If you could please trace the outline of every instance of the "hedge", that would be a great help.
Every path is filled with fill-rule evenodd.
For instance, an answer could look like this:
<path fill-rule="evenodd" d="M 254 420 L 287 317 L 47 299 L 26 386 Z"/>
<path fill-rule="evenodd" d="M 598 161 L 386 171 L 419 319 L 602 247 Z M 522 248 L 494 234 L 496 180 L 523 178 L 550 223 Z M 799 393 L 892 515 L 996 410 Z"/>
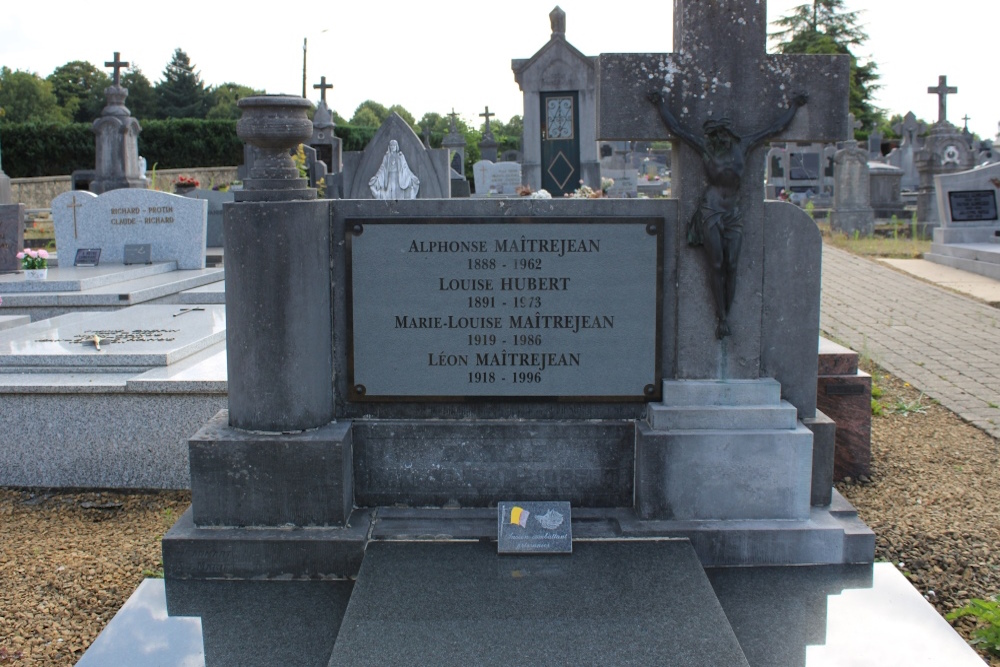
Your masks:
<path fill-rule="evenodd" d="M 13 178 L 67 175 L 78 169 L 93 169 L 95 165 L 95 138 L 89 123 L 60 124 L 43 123 L 0 123 L 0 162 L 5 173 Z M 142 128 L 138 143 L 140 155 L 146 158 L 148 167 L 164 169 L 226 166 L 243 164 L 243 144 L 236 134 L 236 120 L 169 119 L 140 121 Z M 335 127 L 335 134 L 343 140 L 343 151 L 361 151 L 375 134 L 377 128 L 345 126 Z"/>

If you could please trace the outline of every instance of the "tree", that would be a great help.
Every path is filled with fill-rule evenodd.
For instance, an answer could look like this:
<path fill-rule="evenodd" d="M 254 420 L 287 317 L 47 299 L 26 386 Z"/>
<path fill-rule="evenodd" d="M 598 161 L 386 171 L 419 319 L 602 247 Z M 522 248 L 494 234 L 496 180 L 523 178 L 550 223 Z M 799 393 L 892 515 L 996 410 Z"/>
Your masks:
<path fill-rule="evenodd" d="M 0 70 L 0 119 L 6 123 L 31 122 L 47 122 L 66 123 L 71 121 L 70 114 L 60 105 L 53 91 L 51 82 L 41 78 L 35 73 L 19 70 L 13 71 L 4 65 Z"/>
<path fill-rule="evenodd" d="M 105 105 L 105 89 L 112 84 L 108 75 L 89 62 L 76 60 L 56 68 L 46 79 L 52 84 L 52 89 L 60 106 L 64 108 L 74 122 L 90 123 L 97 118 Z"/>
<path fill-rule="evenodd" d="M 129 93 L 125 103 L 133 117 L 140 119 L 151 119 L 156 118 L 157 110 L 157 93 L 150 81 L 142 72 L 135 63 L 121 75 L 121 85 L 128 89 Z"/>
<path fill-rule="evenodd" d="M 188 55 L 178 47 L 163 73 L 163 81 L 159 82 L 156 87 L 158 101 L 157 118 L 204 118 L 207 112 L 208 97 L 199 73 L 195 72 Z"/>
<path fill-rule="evenodd" d="M 785 54 L 842 54 L 850 56 L 850 110 L 865 129 L 858 134 L 864 135 L 883 121 L 883 112 L 874 106 L 872 98 L 878 88 L 877 81 L 879 77 L 876 63 L 870 60 L 862 65 L 851 49 L 860 47 L 869 37 L 858 24 L 859 11 L 846 11 L 843 0 L 814 0 L 810 3 L 801 5 L 792 9 L 789 14 L 775 21 L 774 25 L 781 29 L 770 34 L 777 42 L 778 52 Z"/>
<path fill-rule="evenodd" d="M 241 98 L 264 94 L 263 92 L 241 84 L 227 82 L 210 89 L 208 94 L 209 108 L 206 118 L 213 119 L 240 119 L 241 111 L 236 104 Z"/>
<path fill-rule="evenodd" d="M 354 125 L 376 127 L 380 126 L 389 115 L 389 110 L 383 105 L 372 100 L 366 100 L 357 107 L 351 119 L 350 124 Z"/>

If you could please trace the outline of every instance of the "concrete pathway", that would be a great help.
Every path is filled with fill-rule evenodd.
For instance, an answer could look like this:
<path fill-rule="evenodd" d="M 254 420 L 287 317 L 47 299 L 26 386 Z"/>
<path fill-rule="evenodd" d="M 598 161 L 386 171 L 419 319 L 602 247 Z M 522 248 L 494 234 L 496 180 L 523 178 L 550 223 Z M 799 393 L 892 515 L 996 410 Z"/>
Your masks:
<path fill-rule="evenodd" d="M 1000 311 L 986 303 L 927 282 L 877 261 L 861 258 L 829 246 L 824 246 L 823 261 L 821 328 L 824 335 L 850 347 L 943 405 L 994 437 L 1000 437 Z M 957 290 L 962 281 L 954 275 L 935 274 L 934 270 L 921 264 L 898 267 Z M 985 287 L 981 277 L 975 276 L 976 289 L 995 289 L 1000 296 L 1000 282 Z M 978 295 L 989 301 L 1000 301 L 985 291 Z"/>

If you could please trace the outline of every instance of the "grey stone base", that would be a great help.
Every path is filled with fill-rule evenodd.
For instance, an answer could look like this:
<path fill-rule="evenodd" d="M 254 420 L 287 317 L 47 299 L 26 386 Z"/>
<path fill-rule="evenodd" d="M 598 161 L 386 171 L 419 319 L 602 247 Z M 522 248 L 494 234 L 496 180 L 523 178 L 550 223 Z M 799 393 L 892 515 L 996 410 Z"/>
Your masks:
<path fill-rule="evenodd" d="M 824 507 L 829 506 L 832 500 L 832 495 L 836 441 L 836 423 L 829 417 L 821 412 L 817 411 L 817 417 L 803 420 L 803 424 L 813 433 L 812 478 L 811 489 L 811 505 L 815 507 Z"/>
<path fill-rule="evenodd" d="M 949 243 L 932 243 L 931 252 L 924 255 L 924 259 L 939 264 L 1000 280 L 1000 243 L 983 242 Z M 946 230 L 935 230 L 935 240 L 939 236 L 938 232 Z"/>
<path fill-rule="evenodd" d="M 360 508 L 393 505 L 487 507 L 504 500 L 566 500 L 576 507 L 631 507 L 633 503 L 634 426 L 631 421 L 452 420 L 432 421 L 388 420 L 354 420 L 353 427 L 355 483 L 355 501 Z"/>
<path fill-rule="evenodd" d="M 162 539 L 164 576 L 169 579 L 344 579 L 356 576 L 362 560 L 370 526 L 370 516 L 364 512 L 355 513 L 343 528 L 198 528 L 192 519 L 193 511 L 188 509 Z"/>
<path fill-rule="evenodd" d="M 262 434 L 238 430 L 228 426 L 228 411 L 222 410 L 189 440 L 193 518 L 197 526 L 344 526 L 353 508 L 353 486 L 351 422 L 330 424 L 315 430 L 291 434 Z"/>
<path fill-rule="evenodd" d="M 856 232 L 863 237 L 871 236 L 874 230 L 875 218 L 874 211 L 870 208 L 846 209 L 834 209 L 830 215 L 830 225 L 832 230 L 841 232 L 850 236 Z"/>

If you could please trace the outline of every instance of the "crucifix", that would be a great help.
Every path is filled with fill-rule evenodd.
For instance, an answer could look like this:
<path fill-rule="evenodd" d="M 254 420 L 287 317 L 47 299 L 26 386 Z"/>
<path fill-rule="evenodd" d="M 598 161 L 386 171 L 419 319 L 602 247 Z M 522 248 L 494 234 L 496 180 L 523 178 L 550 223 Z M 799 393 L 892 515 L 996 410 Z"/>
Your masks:
<path fill-rule="evenodd" d="M 760 319 L 763 246 L 765 141 L 839 141 L 847 134 L 849 58 L 843 56 L 766 54 L 766 3 L 740 0 L 674 0 L 674 54 L 602 54 L 598 60 L 598 137 L 602 140 L 674 140 L 672 193 L 679 201 L 680 216 L 695 242 L 708 231 L 713 240 L 707 244 L 701 278 L 681 276 L 681 282 L 691 281 L 688 292 L 707 289 L 715 336 L 721 340 L 732 333 L 732 321 L 742 313 L 744 330 L 753 329 L 752 318 Z M 730 312 L 735 301 L 739 307 Z"/>
<path fill-rule="evenodd" d="M 970 118 L 967 113 L 962 119 L 964 122 L 964 131 L 968 133 L 968 121 L 972 118 Z"/>
<path fill-rule="evenodd" d="M 483 135 L 484 139 L 492 136 L 492 132 L 490 126 L 490 118 L 496 115 L 496 114 L 490 112 L 487 105 L 484 113 L 478 115 L 485 118 L 485 127 Z"/>
<path fill-rule="evenodd" d="M 947 94 L 958 94 L 957 87 L 947 85 L 947 76 L 942 74 L 939 78 L 939 83 L 937 87 L 928 87 L 928 94 L 937 94 L 939 97 L 939 115 L 938 122 L 942 123 L 947 121 Z"/>
<path fill-rule="evenodd" d="M 74 238 L 78 238 L 77 217 L 77 213 L 76 209 L 83 206 L 77 202 L 75 195 L 73 195 L 73 203 L 68 205 L 67 204 L 67 208 L 71 208 L 73 212 L 74 232 Z"/>
<path fill-rule="evenodd" d="M 446 114 L 450 117 L 450 122 L 449 133 L 457 133 L 457 120 L 458 115 L 453 108 L 450 114 Z M 488 106 L 487 109 L 488 112 Z"/>
<path fill-rule="evenodd" d="M 326 84 L 326 76 L 321 76 L 321 84 L 314 84 L 313 88 L 320 90 L 321 97 L 321 101 L 325 103 L 326 101 L 326 91 L 335 87 L 331 84 Z"/>
<path fill-rule="evenodd" d="M 129 67 L 129 63 L 120 61 L 120 52 L 114 52 L 114 57 L 113 61 L 105 62 L 105 67 L 110 67 L 114 68 L 113 81 L 113 86 L 120 86 L 120 70 L 124 67 Z"/>

